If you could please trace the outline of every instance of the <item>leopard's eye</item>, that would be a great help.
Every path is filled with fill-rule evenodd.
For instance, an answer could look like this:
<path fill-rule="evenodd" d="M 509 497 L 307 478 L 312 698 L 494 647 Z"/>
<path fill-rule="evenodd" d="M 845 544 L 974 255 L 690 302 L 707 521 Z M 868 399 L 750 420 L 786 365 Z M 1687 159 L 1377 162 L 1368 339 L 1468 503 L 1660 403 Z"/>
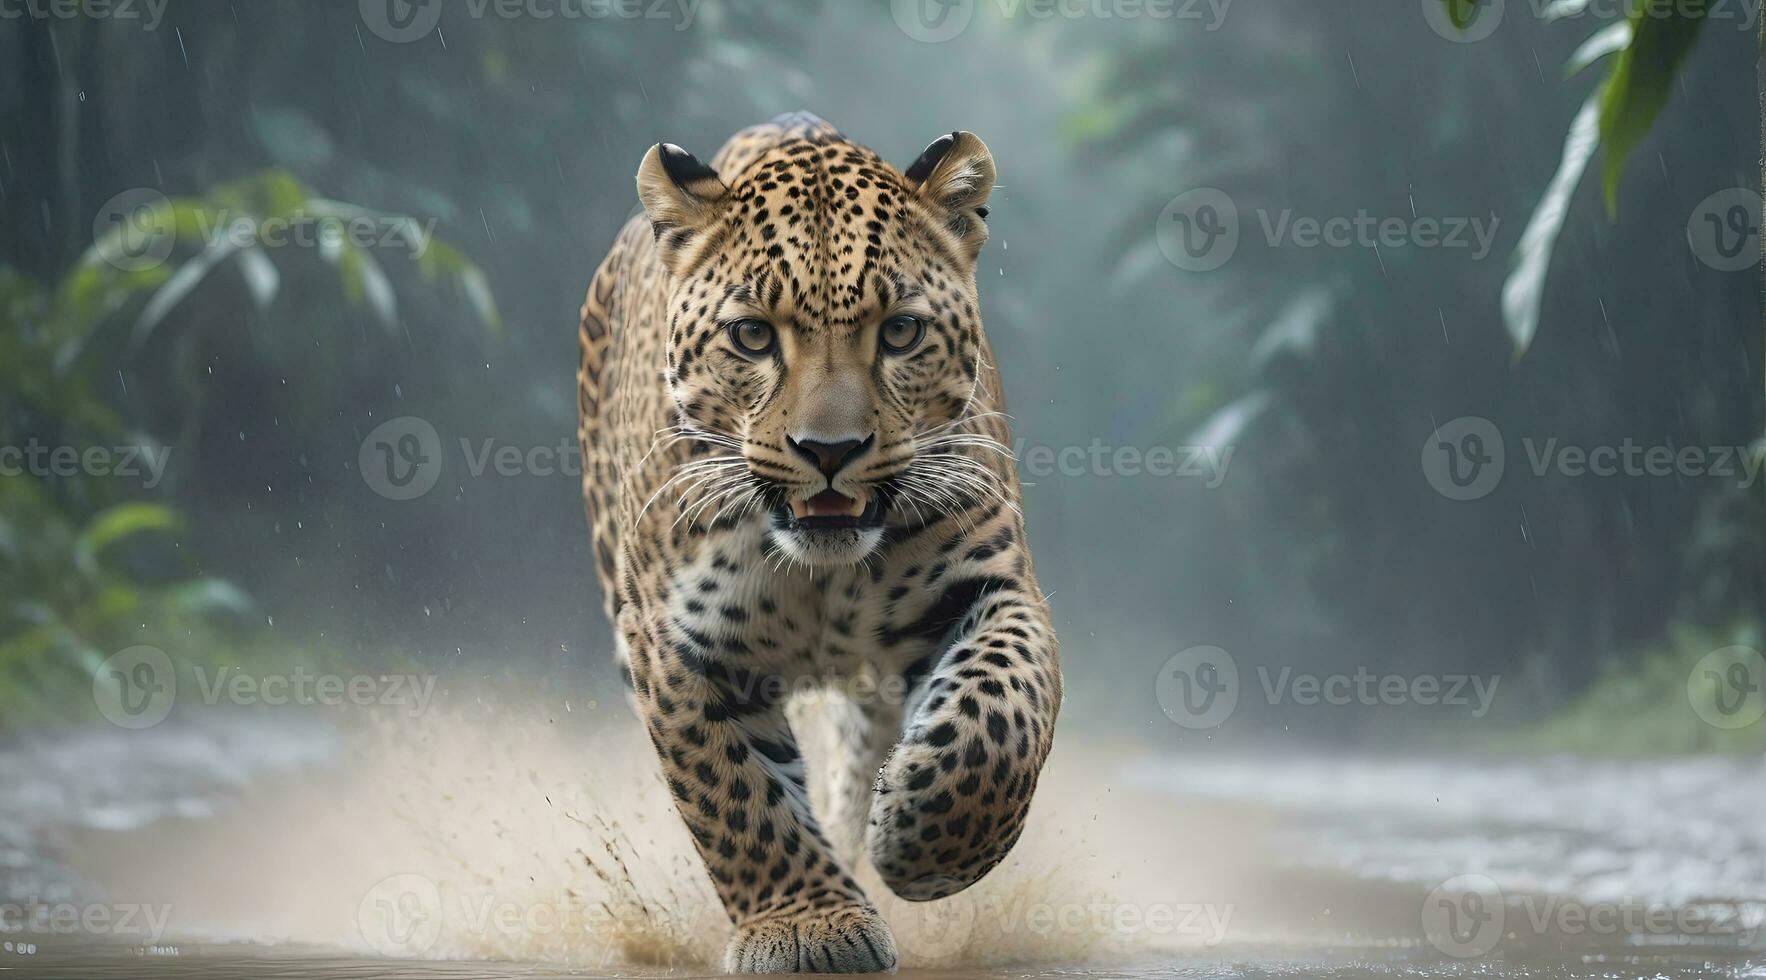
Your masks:
<path fill-rule="evenodd" d="M 900 315 L 891 318 L 883 323 L 880 332 L 880 345 L 889 353 L 898 355 L 904 354 L 913 349 L 922 340 L 925 330 L 924 322 L 917 317 L 906 315 Z"/>
<path fill-rule="evenodd" d="M 731 339 L 742 353 L 755 357 L 763 356 L 772 350 L 776 341 L 775 331 L 771 325 L 762 320 L 751 318 L 735 321 L 729 328 Z"/>

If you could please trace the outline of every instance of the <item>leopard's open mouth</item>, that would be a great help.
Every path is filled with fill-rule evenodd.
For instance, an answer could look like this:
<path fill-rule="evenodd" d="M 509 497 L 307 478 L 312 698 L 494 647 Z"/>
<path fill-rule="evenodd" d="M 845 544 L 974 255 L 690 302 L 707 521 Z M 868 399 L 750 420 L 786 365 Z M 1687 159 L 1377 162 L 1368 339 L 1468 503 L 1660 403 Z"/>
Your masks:
<path fill-rule="evenodd" d="M 873 528 L 883 524 L 883 508 L 880 497 L 874 494 L 868 502 L 862 502 L 839 493 L 830 488 L 804 500 L 793 500 L 774 511 L 782 523 L 806 531 L 817 531 Z"/>

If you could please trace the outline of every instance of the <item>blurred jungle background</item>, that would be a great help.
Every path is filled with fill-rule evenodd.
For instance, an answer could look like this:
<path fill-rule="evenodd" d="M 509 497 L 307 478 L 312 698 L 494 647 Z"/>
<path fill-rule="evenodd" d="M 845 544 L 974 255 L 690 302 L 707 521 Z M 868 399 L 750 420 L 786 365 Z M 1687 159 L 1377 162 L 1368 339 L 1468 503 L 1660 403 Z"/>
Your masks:
<path fill-rule="evenodd" d="M 1756 244 L 1759 216 L 1712 194 L 1759 188 L 1752 12 L 1651 16 L 1615 3 L 1513 4 L 1491 31 L 1483 4 L 1172 3 L 1164 16 L 1102 17 L 1070 5 L 680 3 L 638 18 L 576 21 L 439 7 L 440 22 L 371 25 L 363 7 L 286 1 L 0 21 L 0 444 L 21 449 L 0 481 L 0 719 L 16 727 L 91 718 L 90 673 L 115 650 L 150 643 L 196 663 L 402 663 L 570 689 L 607 686 L 606 645 L 573 475 L 472 468 L 483 447 L 570 451 L 576 307 L 592 267 L 635 206 L 631 175 L 645 147 L 664 139 L 708 155 L 738 126 L 804 107 L 903 165 L 940 132 L 966 127 L 988 140 L 1002 173 L 982 275 L 987 321 L 1025 450 L 1080 448 L 1088 462 L 1025 475 L 1029 523 L 1070 663 L 1070 696 L 1091 723 L 1143 728 L 1160 717 L 1145 684 L 1176 650 L 1215 643 L 1247 663 L 1329 671 L 1501 673 L 1508 682 L 1491 738 L 1558 718 L 1551 737 L 1669 751 L 1761 742 L 1703 725 L 1683 702 L 1685 672 L 1713 648 L 1759 644 L 1766 510 L 1744 464 L 1763 436 L 1759 263 L 1701 259 L 1701 227 Z M 1418 454 L 1437 426 L 1466 416 L 1491 420 L 1507 442 L 1507 473 L 1487 496 L 1457 501 L 1433 489 Z M 440 433 L 446 465 L 433 491 L 406 501 L 374 493 L 357 465 L 364 437 L 386 419 L 425 418 Z M 1155 228 L 1168 201 L 1195 188 L 1218 188 L 1237 205 L 1242 235 L 1230 262 L 1202 272 L 1166 259 Z M 1738 448 L 1734 475 L 1536 472 L 1540 446 L 1619 446 Z M 1275 230 L 1290 219 L 1363 216 L 1460 222 L 1463 247 L 1371 240 L 1334 248 Z M 1231 448 L 1219 474 L 1117 472 L 1114 449 Z M 253 230 L 292 215 L 296 228 L 367 216 L 378 233 L 362 241 L 267 240 Z M 1390 738 L 1391 714 L 1301 712 L 1306 737 Z M 143 452 L 134 476 L 53 463 L 57 446 Z M 164 258 L 112 255 L 131 223 L 157 233 Z"/>
<path fill-rule="evenodd" d="M 581 894 L 585 865 L 654 927 L 661 891 L 633 898 L 626 866 L 668 869 L 667 897 L 704 885 L 672 819 L 643 824 L 599 793 L 655 784 L 609 657 L 574 458 L 577 311 L 592 270 L 637 205 L 632 176 L 651 143 L 673 141 L 707 158 L 738 127 L 808 109 L 904 167 L 939 134 L 967 128 L 988 142 L 1000 172 L 979 271 L 984 316 L 1015 422 L 1028 528 L 1063 647 L 1068 702 L 1033 830 L 996 891 L 1045 882 L 1038 861 L 1227 894 L 1186 876 L 1215 859 L 1323 854 L 1324 878 L 1220 871 L 1251 915 L 1306 936 L 1407 936 L 1423 890 L 1470 869 L 1513 887 L 1674 903 L 1711 895 L 1766 913 L 1759 765 L 1766 746 L 1766 397 L 1761 282 L 1759 4 L 1604 0 L 1025 0 L 504 2 L 0 3 L 0 786 L 0 897 L 134 893 L 173 900 L 186 927 L 362 946 L 357 903 L 374 877 L 414 868 L 553 895 Z M 174 723 L 141 732 L 107 707 L 144 647 L 203 677 L 404 673 L 438 682 L 455 715 L 352 753 L 263 705 L 247 727 L 205 727 L 202 697 L 179 696 Z M 1226 659 L 1244 691 L 1230 719 L 1189 717 L 1172 670 Z M 1396 678 L 1398 693 L 1327 703 L 1296 678 Z M 551 958 L 525 941 L 436 947 L 470 955 Z M 1100 745 L 1128 745 L 1167 766 L 1130 778 Z M 1268 808 L 1301 815 L 1292 838 L 1250 839 Z M 605 723 L 633 746 L 585 752 L 577 728 Z M 383 452 L 423 455 L 425 479 L 394 479 Z M 1131 784 L 1168 794 L 1146 809 L 1126 804 Z M 365 769 L 341 788 L 328 780 L 340 756 Z M 1202 794 L 1250 811 L 1165 803 Z"/>

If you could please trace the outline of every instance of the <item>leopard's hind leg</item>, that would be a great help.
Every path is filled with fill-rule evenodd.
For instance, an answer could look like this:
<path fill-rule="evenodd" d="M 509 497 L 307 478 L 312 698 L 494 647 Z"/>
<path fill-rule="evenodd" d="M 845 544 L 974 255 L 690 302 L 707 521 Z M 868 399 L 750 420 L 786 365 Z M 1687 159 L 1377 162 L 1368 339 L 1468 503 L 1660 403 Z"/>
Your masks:
<path fill-rule="evenodd" d="M 881 768 L 887 760 L 901 726 L 901 706 L 878 693 L 874 687 L 855 686 L 848 692 L 826 689 L 792 704 L 791 715 L 794 728 L 802 734 L 806 755 L 813 767 L 810 783 L 813 803 L 834 851 L 850 866 L 856 866 L 864 850 L 867 822 Z"/>

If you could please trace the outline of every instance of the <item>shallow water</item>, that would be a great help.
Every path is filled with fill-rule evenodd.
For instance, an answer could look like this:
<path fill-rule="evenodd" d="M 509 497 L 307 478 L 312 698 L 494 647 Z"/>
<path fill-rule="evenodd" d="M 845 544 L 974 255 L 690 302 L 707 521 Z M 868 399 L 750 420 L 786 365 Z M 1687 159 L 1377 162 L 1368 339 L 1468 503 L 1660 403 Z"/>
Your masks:
<path fill-rule="evenodd" d="M 13 911 L 0 976 L 156 977 L 160 976 L 427 977 L 711 975 L 728 929 L 651 769 L 648 746 L 617 713 L 492 707 L 475 698 L 424 719 L 265 714 L 178 720 L 141 733 L 94 728 L 0 745 L 0 901 Z M 1333 977 L 1766 977 L 1766 767 L 1760 759 L 1611 760 L 1152 755 L 1137 746 L 1064 740 L 1051 760 L 1028 831 L 1011 858 L 979 885 L 950 900 L 915 906 L 869 885 L 896 932 L 906 976 Z M 46 910 L 65 905 L 88 918 L 53 920 Z"/>
<path fill-rule="evenodd" d="M 1531 978 L 1535 980 L 1633 977 L 1758 979 L 1766 976 L 1766 969 L 1738 957 L 1661 954 L 1599 954 L 1532 957 L 1473 963 L 1374 952 L 1358 954 L 1329 950 L 1307 953 L 1273 950 L 1241 950 L 1229 956 L 1185 955 L 1157 962 L 1106 967 L 1038 967 L 986 970 L 902 970 L 898 976 L 936 980 L 976 977 L 1025 978 L 1196 978 L 1283 978 L 1329 980 L 1370 980 L 1374 978 Z M 341 956 L 299 949 L 245 950 L 235 947 L 187 947 L 172 954 L 149 957 L 98 948 L 72 949 L 40 956 L 7 975 L 92 980 L 154 980 L 177 977 L 202 978 L 387 978 L 391 980 L 481 980 L 583 976 L 582 972 L 547 964 L 471 961 L 400 961 Z M 710 976 L 704 972 L 622 971 L 619 976 Z"/>

